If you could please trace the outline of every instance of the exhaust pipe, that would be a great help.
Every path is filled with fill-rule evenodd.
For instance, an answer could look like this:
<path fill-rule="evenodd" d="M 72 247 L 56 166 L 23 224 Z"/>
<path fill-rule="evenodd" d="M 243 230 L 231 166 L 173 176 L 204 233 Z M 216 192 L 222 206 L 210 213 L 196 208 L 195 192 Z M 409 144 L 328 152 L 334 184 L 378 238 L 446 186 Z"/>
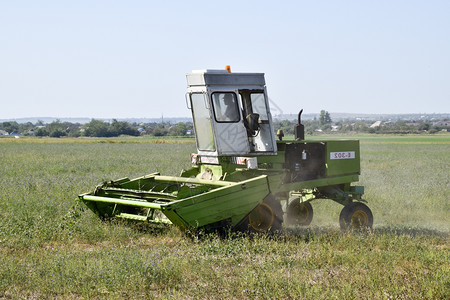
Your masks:
<path fill-rule="evenodd" d="M 303 111 L 303 109 L 301 109 L 298 115 L 298 122 L 295 126 L 294 128 L 295 140 L 304 140 L 304 126 L 305 125 L 301 124 L 301 115 Z"/>

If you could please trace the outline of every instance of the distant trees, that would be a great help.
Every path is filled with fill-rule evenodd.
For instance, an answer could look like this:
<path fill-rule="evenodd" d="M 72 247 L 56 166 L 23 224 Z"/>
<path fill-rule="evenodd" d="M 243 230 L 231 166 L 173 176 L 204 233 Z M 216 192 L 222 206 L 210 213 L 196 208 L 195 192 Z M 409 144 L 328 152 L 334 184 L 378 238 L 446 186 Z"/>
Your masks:
<path fill-rule="evenodd" d="M 68 132 L 67 129 L 66 124 L 61 122 L 60 120 L 55 120 L 57 121 L 54 121 L 47 126 L 46 127 L 49 133 L 49 136 L 52 137 L 59 137 L 66 136 Z"/>
<path fill-rule="evenodd" d="M 35 136 L 44 136 L 57 137 L 57 138 L 65 136 L 77 137 L 80 136 L 78 127 L 79 128 L 80 124 L 76 124 L 68 122 L 61 122 L 60 120 L 56 120 L 49 124 L 45 125 L 41 122 L 37 121 L 35 128 L 30 130 L 27 134 L 32 134 L 33 131 Z"/>
<path fill-rule="evenodd" d="M 140 134 L 137 128 L 131 127 L 133 126 L 129 123 L 124 121 L 118 121 L 115 119 L 113 119 L 109 129 L 110 133 L 114 136 L 126 135 L 135 136 L 139 136 Z"/>
<path fill-rule="evenodd" d="M 3 122 L 1 129 L 9 133 L 16 132 L 18 132 L 20 127 L 18 123 L 14 121 L 15 122 Z"/>
<path fill-rule="evenodd" d="M 305 128 L 305 133 L 309 135 L 316 134 L 320 134 L 320 132 L 324 132 L 328 133 L 333 132 L 339 133 L 356 132 L 369 133 L 392 134 L 426 133 L 432 134 L 441 131 L 450 131 L 449 121 L 447 119 L 431 121 L 423 120 L 416 121 L 412 120 L 381 121 L 374 125 L 375 121 L 371 120 L 351 119 L 353 120 L 341 120 L 337 122 L 333 122 L 329 113 L 325 110 L 321 110 L 320 114 L 317 120 L 315 118 L 312 120 L 305 120 L 302 122 Z M 291 120 L 274 120 L 274 127 L 275 131 L 281 128 L 286 135 L 294 135 L 293 128 L 297 121 Z"/>
<path fill-rule="evenodd" d="M 152 128 L 153 134 L 153 136 L 162 137 L 160 136 L 165 136 L 167 135 L 169 131 L 168 127 L 165 126 L 164 123 L 159 123 L 161 124 L 156 124 L 156 126 Z"/>
<path fill-rule="evenodd" d="M 287 135 L 294 135 L 294 127 L 297 123 L 297 121 L 289 120 L 281 120 L 279 121 L 274 121 L 274 126 L 275 132 L 280 129 L 283 130 L 284 134 Z M 312 134 L 319 129 L 319 122 L 316 120 L 305 120 L 301 122 L 304 125 L 305 129 L 305 133 L 310 135 Z"/>
<path fill-rule="evenodd" d="M 302 123 L 305 128 L 305 133 L 310 135 L 315 132 L 322 131 L 328 132 L 326 131 L 331 131 L 332 127 L 332 121 L 329 113 L 325 110 L 321 110 L 318 121 L 315 117 L 313 120 L 303 120 Z M 280 120 L 278 121 L 274 121 L 274 127 L 275 131 L 279 130 L 279 129 L 283 130 L 284 134 L 289 135 L 294 135 L 294 125 L 298 122 L 293 120 Z"/>
<path fill-rule="evenodd" d="M 34 130 L 34 135 L 39 137 L 48 136 L 50 135 L 48 131 L 45 127 L 41 127 Z"/>
<path fill-rule="evenodd" d="M 83 126 L 84 132 L 84 136 L 99 137 L 114 137 L 122 135 L 137 136 L 141 134 L 157 136 L 159 137 L 168 135 L 173 136 L 185 136 L 188 130 L 192 130 L 192 123 L 186 123 L 180 122 L 173 125 L 169 123 L 158 123 L 136 124 L 131 124 L 127 122 L 114 119 L 109 123 L 94 119 L 87 123 Z"/>
<path fill-rule="evenodd" d="M 98 120 L 92 119 L 91 121 L 83 126 L 84 128 L 84 134 L 85 136 L 98 137 L 107 137 L 111 135 L 108 132 L 108 125 L 104 122 L 100 120 Z"/>
<path fill-rule="evenodd" d="M 331 129 L 331 125 L 332 121 L 329 112 L 324 110 L 322 110 L 320 111 L 319 120 L 319 126 L 323 129 Z"/>
<path fill-rule="evenodd" d="M 30 122 L 24 123 L 19 123 L 15 121 L 0 122 L 0 130 L 5 131 L 9 134 L 14 133 L 24 135 L 34 135 L 40 137 L 48 136 L 51 137 L 78 137 L 82 136 L 93 137 L 116 137 L 122 135 L 135 136 L 144 135 L 160 137 L 169 136 L 185 136 L 193 133 L 193 122 L 180 122 L 173 124 L 169 122 L 135 123 L 131 123 L 114 119 L 110 122 L 93 119 L 91 121 L 83 125 L 79 123 L 61 122 L 60 120 L 56 120 L 48 124 L 39 121 L 34 124 Z M 423 120 L 416 121 L 410 120 L 384 121 L 374 125 L 374 121 L 364 120 L 341 120 L 337 122 L 332 122 L 330 114 L 323 109 L 317 119 L 309 120 L 302 120 L 305 127 L 305 133 L 309 135 L 335 131 L 338 133 L 355 132 L 374 133 L 393 134 L 422 133 L 435 133 L 441 131 L 448 131 L 450 128 L 448 119 L 431 121 Z M 274 130 L 282 129 L 285 135 L 294 135 L 294 126 L 298 120 L 274 120 Z"/>
<path fill-rule="evenodd" d="M 187 132 L 188 128 L 186 124 L 182 122 L 180 122 L 173 126 L 169 129 L 169 134 L 173 136 L 185 136 Z"/>
<path fill-rule="evenodd" d="M 130 123 L 123 121 L 118 121 L 114 118 L 111 123 L 109 123 L 99 120 L 92 119 L 90 122 L 84 125 L 84 135 L 92 137 L 116 137 L 121 135 L 125 135 L 138 136 L 140 135 L 139 131 L 135 128 L 131 127 Z"/>
<path fill-rule="evenodd" d="M 164 122 L 162 123 L 152 123 L 146 124 L 142 127 L 145 129 L 145 134 L 159 137 L 166 136 L 187 136 L 188 132 L 193 130 L 193 124 L 190 122 L 184 123 L 186 122 L 179 122 L 175 124 L 172 124 L 168 122 Z"/>

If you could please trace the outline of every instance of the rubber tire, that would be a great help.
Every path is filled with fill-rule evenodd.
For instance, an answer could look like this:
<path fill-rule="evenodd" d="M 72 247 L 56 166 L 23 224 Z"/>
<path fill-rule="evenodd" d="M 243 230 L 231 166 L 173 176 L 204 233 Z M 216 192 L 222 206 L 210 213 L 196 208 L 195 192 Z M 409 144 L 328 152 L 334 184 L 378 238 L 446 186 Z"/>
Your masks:
<path fill-rule="evenodd" d="M 373 215 L 369 207 L 363 203 L 359 202 L 353 202 L 343 207 L 339 217 L 339 221 L 341 230 L 345 231 L 352 230 L 358 231 L 371 230 L 373 226 Z"/>
<path fill-rule="evenodd" d="M 273 233 L 282 229 L 283 215 L 283 211 L 280 202 L 276 200 L 272 194 L 269 194 L 264 200 L 264 201 L 260 204 L 246 216 L 239 226 L 238 225 L 236 229 L 253 233 L 265 233 L 269 232 Z M 252 214 L 258 211 L 267 212 L 268 214 L 267 216 L 272 220 L 261 229 L 255 228 L 255 225 L 252 226 L 253 221 L 252 218 Z"/>
<path fill-rule="evenodd" d="M 274 213 L 274 221 L 270 229 L 270 232 L 273 232 L 278 231 L 282 229 L 283 217 L 284 213 L 281 206 L 280 202 L 276 200 L 274 196 L 270 193 L 265 199 L 264 203 L 268 204 L 272 209 Z"/>
<path fill-rule="evenodd" d="M 296 199 L 290 203 L 287 209 L 287 222 L 292 225 L 296 225 L 307 226 L 312 222 L 313 216 L 313 210 L 312 206 L 310 202 L 306 202 L 300 203 L 299 199 Z"/>

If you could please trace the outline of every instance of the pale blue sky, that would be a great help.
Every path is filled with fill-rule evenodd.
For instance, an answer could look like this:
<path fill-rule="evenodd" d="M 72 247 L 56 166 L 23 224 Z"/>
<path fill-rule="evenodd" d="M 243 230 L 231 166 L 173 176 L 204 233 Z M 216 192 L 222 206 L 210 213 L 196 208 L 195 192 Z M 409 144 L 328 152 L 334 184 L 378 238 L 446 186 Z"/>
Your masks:
<path fill-rule="evenodd" d="M 0 119 L 28 117 L 79 117 L 102 118 L 169 117 L 189 116 L 184 97 L 186 90 L 185 74 L 194 69 L 220 69 L 229 64 L 234 72 L 265 72 L 269 96 L 283 113 L 295 113 L 302 107 L 306 113 L 316 113 L 323 109 L 333 112 L 371 113 L 450 113 L 450 1 L 241 1 L 64 1 L 14 1 L 0 0 Z"/>

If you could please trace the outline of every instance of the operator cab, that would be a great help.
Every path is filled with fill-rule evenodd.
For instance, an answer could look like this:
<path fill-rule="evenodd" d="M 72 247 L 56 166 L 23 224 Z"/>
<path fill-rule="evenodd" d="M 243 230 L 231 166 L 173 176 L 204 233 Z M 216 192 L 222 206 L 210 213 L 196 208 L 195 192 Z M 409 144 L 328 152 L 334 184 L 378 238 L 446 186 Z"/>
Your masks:
<path fill-rule="evenodd" d="M 228 70 L 206 70 L 194 71 L 186 75 L 188 87 L 186 98 L 189 107 L 192 111 L 198 154 L 206 156 L 243 156 L 276 155 L 277 150 L 275 137 L 263 73 L 232 73 Z"/>

